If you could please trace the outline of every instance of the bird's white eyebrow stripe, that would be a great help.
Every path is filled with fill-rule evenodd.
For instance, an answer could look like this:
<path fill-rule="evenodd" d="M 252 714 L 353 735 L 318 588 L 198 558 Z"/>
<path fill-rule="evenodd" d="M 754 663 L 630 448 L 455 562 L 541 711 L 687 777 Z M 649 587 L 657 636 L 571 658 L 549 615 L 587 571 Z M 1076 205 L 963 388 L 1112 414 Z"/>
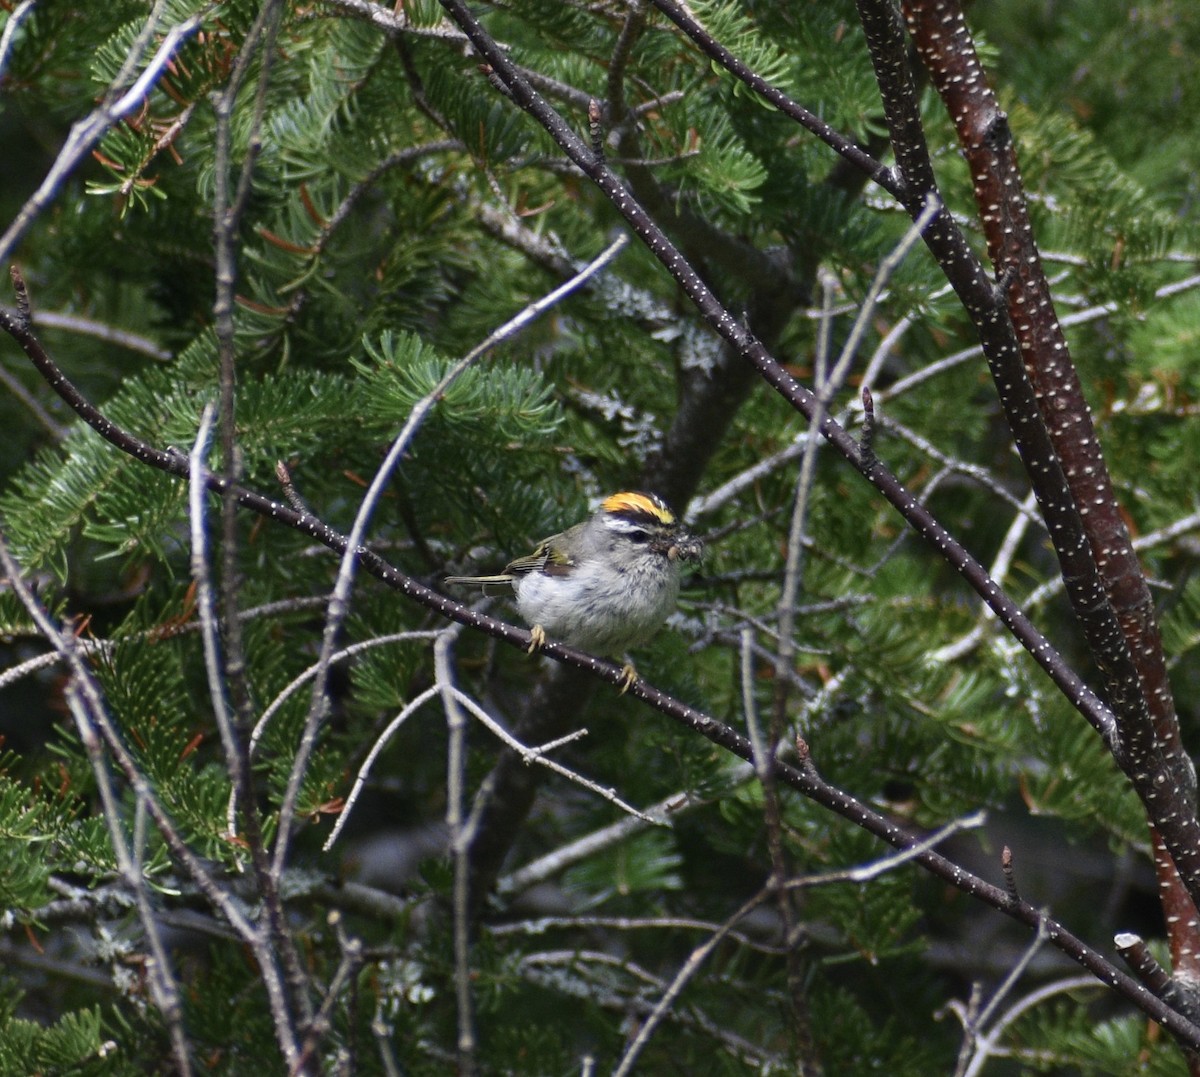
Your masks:
<path fill-rule="evenodd" d="M 635 516 L 628 514 L 610 515 L 605 518 L 605 524 L 612 530 L 630 533 L 641 530 L 666 526 L 663 521 L 647 515 L 643 516 Z"/>

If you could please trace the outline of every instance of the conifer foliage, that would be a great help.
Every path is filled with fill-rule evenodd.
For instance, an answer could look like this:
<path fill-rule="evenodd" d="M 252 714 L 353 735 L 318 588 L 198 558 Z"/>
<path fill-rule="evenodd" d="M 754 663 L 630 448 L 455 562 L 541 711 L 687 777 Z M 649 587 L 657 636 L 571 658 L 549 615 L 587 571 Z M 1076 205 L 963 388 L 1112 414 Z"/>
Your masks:
<path fill-rule="evenodd" d="M 1200 1073 L 1200 826 L 1192 761 L 1200 586 L 1195 577 L 1200 236 L 1194 218 L 1198 31 L 1179 0 L 1065 11 L 1015 0 L 960 11 L 959 0 L 766 3 L 749 0 L 412 0 L 24 2 L 0 4 L 0 260 L 13 274 L 1 302 L 0 640 L 0 1074 L 361 1074 Z M 621 489 L 659 492 L 707 543 L 668 627 L 635 657 L 638 679 L 621 692 L 624 656 L 590 656 L 550 640 L 539 658 L 508 597 L 447 588 L 446 575 L 491 573 Z"/>

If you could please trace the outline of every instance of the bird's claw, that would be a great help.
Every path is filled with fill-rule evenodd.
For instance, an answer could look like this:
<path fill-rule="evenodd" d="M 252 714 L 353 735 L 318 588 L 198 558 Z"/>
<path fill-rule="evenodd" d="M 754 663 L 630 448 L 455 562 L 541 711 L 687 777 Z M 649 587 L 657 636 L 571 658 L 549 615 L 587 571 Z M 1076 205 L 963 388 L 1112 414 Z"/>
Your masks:
<path fill-rule="evenodd" d="M 531 655 L 542 648 L 545 644 L 547 638 L 544 629 L 539 625 L 535 624 L 530 631 L 530 643 L 527 649 L 527 653 Z"/>

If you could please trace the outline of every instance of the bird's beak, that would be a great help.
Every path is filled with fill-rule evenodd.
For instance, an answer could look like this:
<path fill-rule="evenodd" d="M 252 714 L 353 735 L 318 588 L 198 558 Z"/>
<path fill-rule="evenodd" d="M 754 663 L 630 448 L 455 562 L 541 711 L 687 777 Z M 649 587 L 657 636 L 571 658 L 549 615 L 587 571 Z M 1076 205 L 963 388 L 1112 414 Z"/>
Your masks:
<path fill-rule="evenodd" d="M 698 539 L 688 536 L 682 536 L 678 541 L 670 546 L 667 551 L 668 559 L 672 561 L 678 560 L 689 561 L 699 560 L 703 552 L 703 543 Z"/>

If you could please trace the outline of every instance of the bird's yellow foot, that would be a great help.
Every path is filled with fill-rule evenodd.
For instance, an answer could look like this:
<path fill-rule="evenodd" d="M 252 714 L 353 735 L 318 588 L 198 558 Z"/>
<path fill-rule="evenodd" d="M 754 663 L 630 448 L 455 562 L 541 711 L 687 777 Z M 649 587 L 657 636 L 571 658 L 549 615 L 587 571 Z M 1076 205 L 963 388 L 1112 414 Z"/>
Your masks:
<path fill-rule="evenodd" d="M 541 625 L 536 624 L 530 629 L 531 641 L 526 653 L 532 654 L 541 649 L 546 643 L 546 635 L 544 630 Z"/>
<path fill-rule="evenodd" d="M 627 662 L 622 666 L 620 695 L 624 695 L 629 689 L 638 679 L 638 674 L 634 665 L 631 662 Z"/>

